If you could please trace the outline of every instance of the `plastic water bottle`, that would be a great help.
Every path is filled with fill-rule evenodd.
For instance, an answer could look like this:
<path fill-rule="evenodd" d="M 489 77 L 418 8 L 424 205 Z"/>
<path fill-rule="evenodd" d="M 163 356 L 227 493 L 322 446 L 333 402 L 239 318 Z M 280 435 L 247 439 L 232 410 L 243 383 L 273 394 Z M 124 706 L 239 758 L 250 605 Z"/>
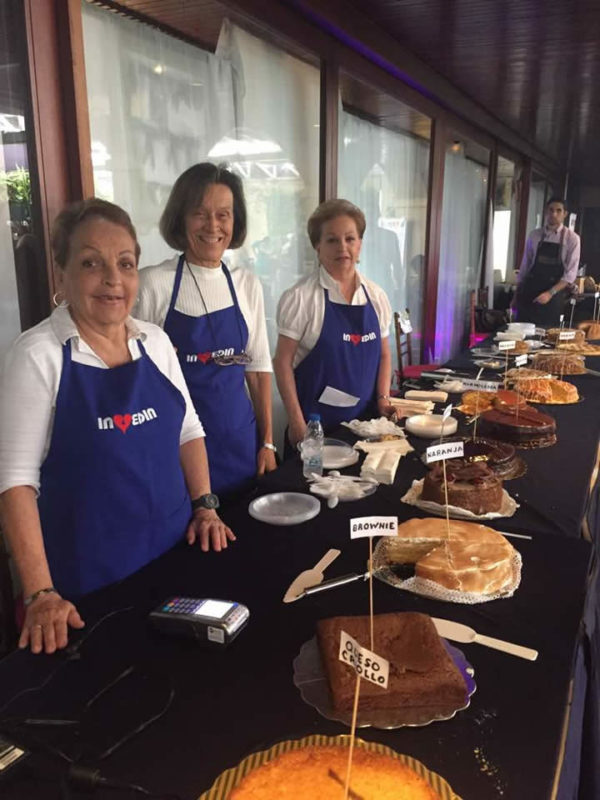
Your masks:
<path fill-rule="evenodd" d="M 302 444 L 303 476 L 307 478 L 314 474 L 321 476 L 323 473 L 323 450 L 324 434 L 319 414 L 311 414 L 309 420 Z"/>

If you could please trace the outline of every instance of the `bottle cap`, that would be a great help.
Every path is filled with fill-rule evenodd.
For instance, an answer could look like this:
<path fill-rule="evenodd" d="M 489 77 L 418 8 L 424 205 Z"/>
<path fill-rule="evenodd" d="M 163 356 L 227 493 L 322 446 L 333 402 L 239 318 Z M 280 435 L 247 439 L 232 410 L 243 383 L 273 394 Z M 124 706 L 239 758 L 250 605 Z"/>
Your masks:
<path fill-rule="evenodd" d="M 319 423 L 321 419 L 320 414 L 316 413 L 311 413 L 309 416 L 309 421 L 319 421 Z"/>

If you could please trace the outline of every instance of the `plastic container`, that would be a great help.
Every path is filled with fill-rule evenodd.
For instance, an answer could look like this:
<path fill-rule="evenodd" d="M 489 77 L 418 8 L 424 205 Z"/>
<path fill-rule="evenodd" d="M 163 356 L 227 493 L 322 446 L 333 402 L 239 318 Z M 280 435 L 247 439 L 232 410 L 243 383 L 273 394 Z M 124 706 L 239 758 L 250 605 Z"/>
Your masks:
<path fill-rule="evenodd" d="M 304 438 L 302 442 L 301 453 L 303 464 L 303 474 L 306 479 L 314 474 L 320 477 L 323 473 L 323 456 L 324 434 L 319 414 L 311 414 L 309 420 Z"/>

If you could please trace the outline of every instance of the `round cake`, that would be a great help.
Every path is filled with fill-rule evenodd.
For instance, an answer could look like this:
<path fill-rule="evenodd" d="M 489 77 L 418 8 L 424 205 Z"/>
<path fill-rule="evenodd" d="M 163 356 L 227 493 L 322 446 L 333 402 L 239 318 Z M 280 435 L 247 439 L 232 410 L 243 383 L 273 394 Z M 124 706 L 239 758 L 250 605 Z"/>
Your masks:
<path fill-rule="evenodd" d="M 510 443 L 518 447 L 530 448 L 548 446 L 556 442 L 556 422 L 551 416 L 529 406 L 516 407 L 495 408 L 483 413 L 479 420 L 479 430 L 484 436 Z"/>
<path fill-rule="evenodd" d="M 596 340 L 600 340 L 600 321 L 594 320 L 587 320 L 578 324 L 578 329 L 583 330 L 588 341 Z"/>
<path fill-rule="evenodd" d="M 550 343 L 555 344 L 561 340 L 559 335 L 567 333 L 569 334 L 573 333 L 575 336 L 567 341 L 573 341 L 577 343 L 583 343 L 586 337 L 584 330 L 568 328 L 551 328 L 546 331 L 546 338 Z"/>
<path fill-rule="evenodd" d="M 514 446 L 503 442 L 478 437 L 464 440 L 464 460 L 470 463 L 485 462 L 499 478 L 506 480 L 521 474 L 522 470 Z"/>
<path fill-rule="evenodd" d="M 348 757 L 348 747 L 331 745 L 306 747 L 285 752 L 268 762 L 252 770 L 228 796 L 228 800 L 304 800 L 343 800 Z M 371 752 L 357 745 L 353 752 L 349 797 L 364 800 L 440 800 L 439 796 L 425 779 L 399 760 L 388 755 Z"/>
<path fill-rule="evenodd" d="M 534 356 L 533 365 L 534 369 L 541 370 L 556 375 L 572 375 L 585 373 L 585 360 L 583 356 L 565 351 L 565 353 L 558 352 L 552 353 L 538 353 Z"/>
<path fill-rule="evenodd" d="M 470 463 L 463 459 L 453 459 L 446 462 L 447 503 L 450 505 L 465 509 L 477 515 L 500 511 L 503 494 L 502 481 L 485 462 Z M 424 479 L 421 499 L 434 502 L 442 505 L 446 505 L 446 492 L 444 488 L 444 474 L 442 462 L 436 462 Z"/>

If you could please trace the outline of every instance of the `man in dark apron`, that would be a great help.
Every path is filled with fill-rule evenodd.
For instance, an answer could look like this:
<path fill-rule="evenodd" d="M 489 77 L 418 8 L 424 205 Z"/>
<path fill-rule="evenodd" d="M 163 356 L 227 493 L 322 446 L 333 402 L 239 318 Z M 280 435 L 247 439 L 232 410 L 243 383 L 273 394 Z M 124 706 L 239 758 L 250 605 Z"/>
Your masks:
<path fill-rule="evenodd" d="M 534 230 L 528 238 L 519 274 L 519 283 L 517 289 L 517 298 L 518 320 L 526 322 L 532 322 L 541 327 L 552 327 L 558 325 L 564 305 L 566 287 L 575 281 L 579 262 L 580 240 L 578 235 L 563 225 L 567 210 L 563 199 L 553 197 L 547 203 L 545 224 L 543 228 Z"/>

